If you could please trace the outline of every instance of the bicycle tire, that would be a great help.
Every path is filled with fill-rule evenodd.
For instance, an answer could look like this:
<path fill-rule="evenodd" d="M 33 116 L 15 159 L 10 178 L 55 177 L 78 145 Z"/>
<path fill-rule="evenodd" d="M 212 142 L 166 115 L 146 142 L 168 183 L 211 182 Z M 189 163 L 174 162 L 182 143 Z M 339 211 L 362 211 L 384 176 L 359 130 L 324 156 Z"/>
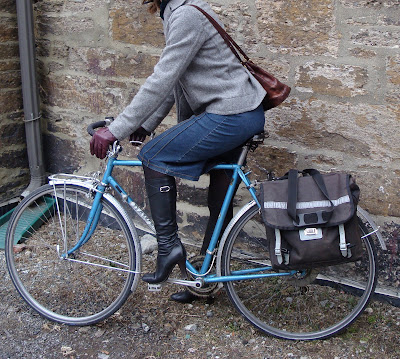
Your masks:
<path fill-rule="evenodd" d="M 21 296 L 32 308 L 49 320 L 70 325 L 89 325 L 102 321 L 117 311 L 138 284 L 141 261 L 140 244 L 138 244 L 133 225 L 128 226 L 122 212 L 116 206 L 113 200 L 102 197 L 101 201 L 102 209 L 97 225 L 89 240 L 78 250 L 69 255 L 67 259 L 63 258 L 64 248 L 70 249 L 80 237 L 93 202 L 94 192 L 84 186 L 66 183 L 54 185 L 44 185 L 33 192 L 22 201 L 14 211 L 10 221 L 6 236 L 5 252 L 8 270 L 14 285 Z"/>
<path fill-rule="evenodd" d="M 325 339 L 342 331 L 354 321 L 363 311 L 367 305 L 375 289 L 377 268 L 376 251 L 372 240 L 368 236 L 363 238 L 364 254 L 360 261 L 305 271 L 307 275 L 281 276 L 275 276 L 262 279 L 244 280 L 224 283 L 229 298 L 235 307 L 250 323 L 263 332 L 279 338 L 294 340 L 304 340 Z M 252 268 L 257 264 L 270 264 L 265 229 L 258 206 L 254 203 L 237 221 L 228 235 L 222 251 L 221 266 L 222 275 L 230 275 L 231 271 Z M 366 234 L 366 226 L 360 222 L 362 233 Z"/>

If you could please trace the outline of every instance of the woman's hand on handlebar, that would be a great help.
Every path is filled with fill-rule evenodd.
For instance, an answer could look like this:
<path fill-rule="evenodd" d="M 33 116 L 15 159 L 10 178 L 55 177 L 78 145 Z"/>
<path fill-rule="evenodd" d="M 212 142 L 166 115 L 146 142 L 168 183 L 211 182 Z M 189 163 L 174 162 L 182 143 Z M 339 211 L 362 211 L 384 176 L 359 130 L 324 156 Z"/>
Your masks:
<path fill-rule="evenodd" d="M 134 146 L 138 146 L 142 144 L 145 140 L 148 135 L 152 134 L 143 128 L 141 127 L 134 132 L 130 135 L 130 143 Z"/>
<path fill-rule="evenodd" d="M 110 145 L 114 143 L 117 139 L 109 130 L 107 127 L 103 127 L 105 128 L 101 128 L 94 133 L 92 138 L 90 142 L 90 150 L 91 154 L 96 156 L 96 157 L 100 159 L 104 159 L 106 157 L 107 151 Z"/>

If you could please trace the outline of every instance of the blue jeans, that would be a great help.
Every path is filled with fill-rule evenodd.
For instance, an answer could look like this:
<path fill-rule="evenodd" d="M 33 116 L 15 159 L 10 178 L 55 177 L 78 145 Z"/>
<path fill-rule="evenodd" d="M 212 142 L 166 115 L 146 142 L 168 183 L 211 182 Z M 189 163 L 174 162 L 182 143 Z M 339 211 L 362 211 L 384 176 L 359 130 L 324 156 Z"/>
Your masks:
<path fill-rule="evenodd" d="M 168 175 L 196 181 L 201 175 L 209 170 L 213 159 L 238 148 L 254 135 L 263 131 L 265 120 L 263 108 L 259 106 L 256 110 L 234 115 L 218 115 L 205 112 L 180 123 L 161 134 L 146 144 L 139 153 L 138 157 L 146 167 Z"/>

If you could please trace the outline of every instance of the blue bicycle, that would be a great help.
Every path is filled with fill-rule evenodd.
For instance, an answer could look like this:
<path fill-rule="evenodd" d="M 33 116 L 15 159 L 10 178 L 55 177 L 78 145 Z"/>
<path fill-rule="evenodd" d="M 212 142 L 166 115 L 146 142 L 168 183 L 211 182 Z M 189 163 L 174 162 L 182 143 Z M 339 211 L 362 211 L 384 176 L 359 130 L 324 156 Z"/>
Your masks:
<path fill-rule="evenodd" d="M 26 302 L 35 310 L 50 320 L 71 325 L 90 325 L 103 320 L 117 311 L 138 286 L 142 270 L 141 235 L 154 232 L 152 221 L 112 175 L 114 167 L 125 166 L 141 167 L 139 160 L 119 160 L 120 145 L 117 141 L 108 152 L 105 171 L 101 178 L 60 174 L 51 176 L 48 184 L 41 187 L 22 200 L 11 216 L 7 233 L 5 253 L 9 272 L 15 287 Z M 299 340 L 322 339 L 336 334 L 352 323 L 365 309 L 376 286 L 377 261 L 373 238 L 380 234 L 366 212 L 359 209 L 360 226 L 363 233 L 364 256 L 356 262 L 309 270 L 273 271 L 269 257 L 269 248 L 256 194 L 257 184 L 250 181 L 244 165 L 248 154 L 263 142 L 263 134 L 257 134 L 244 145 L 238 162 L 234 164 L 218 164 L 214 168 L 232 170 L 232 179 L 206 255 L 187 259 L 187 275 L 183 278 L 169 278 L 168 282 L 184 286 L 198 296 L 209 296 L 224 287 L 233 305 L 247 320 L 261 331 L 281 338 Z M 218 241 L 228 206 L 240 181 L 249 192 L 253 199 L 238 211 Z M 107 123 L 103 121 L 90 126 L 89 132 Z M 48 285 L 43 292 L 43 281 Z"/>

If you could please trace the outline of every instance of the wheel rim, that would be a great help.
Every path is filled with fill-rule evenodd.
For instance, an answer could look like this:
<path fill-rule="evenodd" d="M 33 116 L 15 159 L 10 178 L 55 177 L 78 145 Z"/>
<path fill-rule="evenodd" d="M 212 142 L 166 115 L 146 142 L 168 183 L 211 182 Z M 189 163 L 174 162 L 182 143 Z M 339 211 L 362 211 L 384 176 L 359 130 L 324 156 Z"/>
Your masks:
<path fill-rule="evenodd" d="M 65 242 L 59 239 L 62 237 L 60 223 L 63 223 L 64 236 L 67 240 L 69 249 L 73 246 L 84 227 L 92 199 L 87 189 L 73 186 L 60 186 L 54 187 L 47 186 L 46 191 L 41 191 L 26 199 L 24 213 L 16 211 L 10 222 L 6 257 L 10 274 L 17 289 L 30 306 L 49 319 L 63 323 L 80 325 L 93 324 L 112 314 L 122 305 L 129 293 L 135 274 L 115 270 L 109 267 L 120 267 L 133 270 L 135 262 L 129 229 L 113 206 L 106 201 L 103 201 L 104 210 L 99 219 L 98 226 L 85 246 L 71 256 L 74 261 L 61 259 Z M 27 231 L 22 236 L 22 243 L 16 251 L 10 240 L 17 236 L 18 228 L 26 225 L 26 214 L 47 200 L 51 203 L 45 210 L 41 210 L 41 215 L 34 225 L 30 223 Z M 108 268 L 81 263 L 74 260 L 104 265 Z M 63 206 L 61 198 L 68 198 L 67 205 Z M 58 195 L 53 196 L 56 187 Z M 93 257 L 94 253 L 99 258 Z"/>
<path fill-rule="evenodd" d="M 308 276 L 296 278 L 292 277 L 276 277 L 265 279 L 232 282 L 226 283 L 228 294 L 232 302 L 242 315 L 260 330 L 281 338 L 292 339 L 319 339 L 328 337 L 336 333 L 352 323 L 365 307 L 375 286 L 375 256 L 369 240 L 364 240 L 364 245 L 368 255 L 360 262 L 322 268 L 309 272 Z M 253 207 L 242 218 L 232 230 L 223 254 L 222 267 L 224 274 L 228 274 L 233 270 L 254 267 L 254 263 L 258 261 L 264 263 L 269 261 L 268 249 L 263 222 L 258 213 L 258 208 Z M 339 276 L 342 283 L 336 283 Z"/>

